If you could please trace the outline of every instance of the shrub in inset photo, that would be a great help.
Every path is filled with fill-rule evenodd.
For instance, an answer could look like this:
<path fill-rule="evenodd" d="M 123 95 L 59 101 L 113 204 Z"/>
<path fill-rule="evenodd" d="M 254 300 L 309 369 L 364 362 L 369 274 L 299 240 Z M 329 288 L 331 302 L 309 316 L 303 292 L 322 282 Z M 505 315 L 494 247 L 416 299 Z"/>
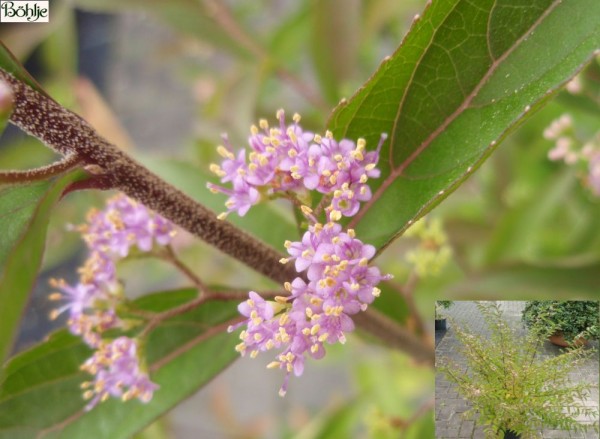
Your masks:
<path fill-rule="evenodd" d="M 572 383 L 568 375 L 594 350 L 579 346 L 569 349 L 563 354 L 548 358 L 539 355 L 539 350 L 543 339 L 555 331 L 554 325 L 531 325 L 527 334 L 523 335 L 510 327 L 504 319 L 499 303 L 487 303 L 476 303 L 489 329 L 488 335 L 474 333 L 471 329 L 455 324 L 453 329 L 459 342 L 459 351 L 465 358 L 467 370 L 464 374 L 464 367 L 447 358 L 438 359 L 436 365 L 449 381 L 456 385 L 458 391 L 473 407 L 463 414 L 470 419 L 478 412 L 477 423 L 485 427 L 486 437 L 534 437 L 546 427 L 572 431 L 584 431 L 592 427 L 597 430 L 597 422 L 592 426 L 580 423 L 576 417 L 597 418 L 597 408 L 585 406 L 585 401 L 590 395 L 591 384 L 587 383 Z"/>

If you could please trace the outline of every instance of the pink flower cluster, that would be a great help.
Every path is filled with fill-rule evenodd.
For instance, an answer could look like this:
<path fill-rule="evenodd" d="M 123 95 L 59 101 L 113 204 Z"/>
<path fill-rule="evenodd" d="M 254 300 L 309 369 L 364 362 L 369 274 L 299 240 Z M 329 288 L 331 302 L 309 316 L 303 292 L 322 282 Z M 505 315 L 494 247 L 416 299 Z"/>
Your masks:
<path fill-rule="evenodd" d="M 544 131 L 544 137 L 549 140 L 553 140 L 556 142 L 554 148 L 549 151 L 548 158 L 553 161 L 563 160 L 566 165 L 573 165 L 579 162 L 583 163 L 587 165 L 587 176 L 583 179 L 594 195 L 600 196 L 600 132 L 598 132 L 591 138 L 586 141 L 579 140 L 576 136 L 572 117 L 566 114 L 553 121 Z"/>
<path fill-rule="evenodd" d="M 368 178 L 376 178 L 381 174 L 376 168 L 380 148 L 387 136 L 382 134 L 378 148 L 374 151 L 366 152 L 364 139 L 360 139 L 355 143 L 347 138 L 337 142 L 329 131 L 324 137 L 303 131 L 299 124 L 300 116 L 295 114 L 293 118 L 294 123 L 286 126 L 284 110 L 278 110 L 279 127 L 270 128 L 268 122 L 264 119 L 259 122 L 259 127 L 252 126 L 248 142 L 251 150 L 246 157 L 246 149 L 241 149 L 236 155 L 226 136 L 223 145 L 216 149 L 224 159 L 221 165 L 211 164 L 211 170 L 220 177 L 222 183 L 231 183 L 232 189 L 210 183 L 207 185 L 214 193 L 224 193 L 229 197 L 225 204 L 229 211 L 219 216 L 223 218 L 233 210 L 243 217 L 250 208 L 261 200 L 261 194 L 272 196 L 275 192 L 313 190 L 332 197 L 328 212 L 331 219 L 337 221 L 343 216 L 353 216 L 359 209 L 361 203 L 371 198 L 371 192 L 367 183 Z"/>
<path fill-rule="evenodd" d="M 150 401 L 158 386 L 150 380 L 146 372 L 140 369 L 138 348 L 136 340 L 122 336 L 110 342 L 102 342 L 93 356 L 84 363 L 81 368 L 94 376 L 94 380 L 83 383 L 82 388 L 87 389 L 84 393 L 84 397 L 90 400 L 85 409 L 89 410 L 99 403 L 107 399 L 111 396 L 120 398 L 125 401 L 136 398 L 146 403 Z"/>
<path fill-rule="evenodd" d="M 125 327 L 125 323 L 117 316 L 116 309 L 124 298 L 121 286 L 116 275 L 116 263 L 129 254 L 133 247 L 145 252 L 150 251 L 155 244 L 163 246 L 169 244 L 175 233 L 174 226 L 164 218 L 152 212 L 142 205 L 124 195 L 120 194 L 108 200 L 105 209 L 101 211 L 93 210 L 88 214 L 87 224 L 77 227 L 89 249 L 89 255 L 83 266 L 79 268 L 79 282 L 73 286 L 62 280 L 51 279 L 51 285 L 61 291 L 51 294 L 50 299 L 64 301 L 63 305 L 52 313 L 53 319 L 66 310 L 68 314 L 68 324 L 70 332 L 79 336 L 91 347 L 99 350 L 93 358 L 103 358 L 105 362 L 102 375 L 96 379 L 109 384 L 110 371 L 115 370 L 106 362 L 118 356 L 105 354 L 106 344 L 102 336 L 108 329 Z M 119 363 L 119 380 L 126 387 L 128 382 L 147 379 L 136 366 L 131 368 L 131 376 L 129 381 L 121 379 L 124 372 L 124 364 L 133 365 L 132 361 Z M 126 339 L 135 344 L 134 340 L 122 336 L 118 345 L 123 345 Z M 88 408 L 92 407 L 99 399 L 95 398 Z M 109 390 L 107 394 L 115 395 L 117 391 Z M 128 394 L 145 395 L 147 391 L 143 393 L 134 392 Z M 145 390 L 153 387 L 146 386 Z M 96 369 L 87 368 L 88 371 Z"/>
<path fill-rule="evenodd" d="M 290 295 L 286 297 L 278 297 L 278 303 L 267 302 L 254 292 L 250 292 L 250 298 L 239 305 L 238 310 L 249 320 L 229 329 L 232 331 L 243 324 L 248 326 L 240 335 L 242 341 L 236 348 L 243 355 L 249 352 L 251 356 L 274 348 L 283 350 L 268 367 L 282 369 L 286 372 L 280 395 L 285 395 L 290 374 L 301 375 L 304 369 L 304 362 L 307 355 L 317 360 L 325 355 L 324 343 L 345 343 L 345 333 L 354 330 L 354 324 L 350 316 L 366 309 L 381 292 L 375 285 L 391 276 L 382 275 L 377 267 L 369 266 L 369 259 L 375 255 L 375 248 L 358 240 L 351 229 L 344 233 L 340 225 L 333 222 L 324 225 L 316 223 L 305 233 L 301 242 L 286 242 L 287 249 L 299 273 L 306 271 L 308 283 L 300 276 L 284 286 Z"/>
<path fill-rule="evenodd" d="M 285 378 L 279 394 L 285 395 L 291 374 L 302 375 L 307 356 L 318 360 L 325 355 L 325 343 L 344 343 L 348 332 L 355 328 L 351 316 L 365 310 L 380 293 L 378 283 L 391 277 L 368 263 L 375 254 L 375 248 L 360 241 L 351 228 L 344 232 L 338 221 L 344 216 L 351 217 L 359 211 L 360 203 L 370 199 L 372 195 L 366 180 L 380 176 L 380 171 L 376 168 L 380 149 L 386 136 L 382 135 L 376 151 L 366 151 L 363 138 L 356 142 L 346 139 L 337 142 L 329 132 L 323 137 L 304 132 L 298 124 L 300 116 L 294 115 L 294 124 L 286 127 L 284 113 L 281 109 L 277 114 L 280 128 L 270 129 L 266 120 L 259 123 L 262 132 L 256 127 L 252 127 L 249 142 L 251 149 L 247 164 L 245 149 L 235 155 L 228 143 L 218 149 L 224 159 L 222 166 L 212 165 L 212 170 L 220 176 L 223 183 L 231 182 L 233 190 L 210 184 L 212 190 L 230 195 L 225 206 L 243 216 L 250 207 L 260 201 L 261 194 L 270 195 L 278 191 L 303 191 L 314 190 L 326 196 L 326 224 L 319 223 L 311 208 L 302 205 L 302 211 L 311 224 L 299 242 L 286 241 L 285 245 L 290 257 L 282 259 L 282 264 L 294 260 L 296 270 L 300 275 L 284 286 L 290 295 L 268 302 L 252 290 L 249 294 L 249 299 L 239 305 L 237 310 L 248 319 L 229 328 L 230 332 L 245 325 L 240 335 L 241 343 L 235 348 L 243 355 L 256 356 L 260 352 L 276 349 L 281 351 L 269 367 L 285 370 Z M 308 199 L 302 195 L 298 199 Z"/>

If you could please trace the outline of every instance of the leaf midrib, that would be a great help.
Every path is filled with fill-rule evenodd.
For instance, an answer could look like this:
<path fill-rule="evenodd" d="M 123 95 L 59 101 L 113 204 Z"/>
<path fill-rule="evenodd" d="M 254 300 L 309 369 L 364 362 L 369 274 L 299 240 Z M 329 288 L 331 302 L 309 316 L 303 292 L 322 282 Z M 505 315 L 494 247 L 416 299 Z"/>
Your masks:
<path fill-rule="evenodd" d="M 412 154 L 408 157 L 396 168 L 392 168 L 391 172 L 378 189 L 373 194 L 370 200 L 365 203 L 355 217 L 348 224 L 348 228 L 355 228 L 369 208 L 384 194 L 386 190 L 410 165 L 456 118 L 466 110 L 482 88 L 490 78 L 502 64 L 506 58 L 514 52 L 531 32 L 535 30 L 561 2 L 561 0 L 554 0 L 553 2 L 523 34 L 499 57 L 494 60 L 480 81 L 454 112 L 445 119 L 439 127 L 426 138 Z M 413 83 L 408 83 L 406 89 L 410 88 Z M 489 36 L 489 25 L 486 32 Z M 490 11 L 495 7 L 495 1 Z M 396 126 L 394 126 L 394 134 L 396 130 Z"/>

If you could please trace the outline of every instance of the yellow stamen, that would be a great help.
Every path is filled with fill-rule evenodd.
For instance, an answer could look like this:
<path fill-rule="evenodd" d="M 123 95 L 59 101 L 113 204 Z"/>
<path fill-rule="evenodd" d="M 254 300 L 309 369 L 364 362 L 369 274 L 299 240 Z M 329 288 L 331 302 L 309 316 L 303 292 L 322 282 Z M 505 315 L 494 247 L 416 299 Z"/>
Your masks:
<path fill-rule="evenodd" d="M 303 205 L 302 204 L 301 209 L 302 213 L 305 215 L 309 215 L 313 212 L 311 208 L 307 206 Z"/>
<path fill-rule="evenodd" d="M 232 160 L 236 158 L 235 157 L 233 153 L 226 149 L 223 145 L 219 145 L 217 148 L 217 150 L 218 154 L 225 158 Z"/>

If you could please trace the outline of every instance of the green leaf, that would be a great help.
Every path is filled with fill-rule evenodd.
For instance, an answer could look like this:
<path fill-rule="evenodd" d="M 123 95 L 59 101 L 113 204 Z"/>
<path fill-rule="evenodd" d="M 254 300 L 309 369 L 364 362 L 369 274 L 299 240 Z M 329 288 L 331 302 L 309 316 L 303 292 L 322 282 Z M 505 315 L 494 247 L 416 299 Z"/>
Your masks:
<path fill-rule="evenodd" d="M 226 210 L 224 203 L 226 199 L 225 195 L 213 194 L 206 187 L 207 182 L 217 183 L 219 181 L 202 169 L 186 163 L 173 160 L 155 159 L 147 159 L 140 157 L 144 164 L 161 177 L 210 209 L 218 213 Z M 262 203 L 253 207 L 242 219 L 236 214 L 228 215 L 227 220 L 277 249 L 284 251 L 284 240 L 293 240 L 299 236 L 293 218 L 289 213 L 289 209 L 283 209 L 275 203 Z"/>
<path fill-rule="evenodd" d="M 238 341 L 237 336 L 221 332 L 211 336 L 207 331 L 237 316 L 236 303 L 209 302 L 194 310 L 166 321 L 151 333 L 146 348 L 152 379 L 161 386 L 150 403 L 146 404 L 135 401 L 110 400 L 99 405 L 89 412 L 82 411 L 85 405 L 79 385 L 91 377 L 78 368 L 92 353 L 78 338 L 62 330 L 55 333 L 45 342 L 17 356 L 8 363 L 4 379 L 0 384 L 0 439 L 16 439 L 45 438 L 76 439 L 87 437 L 112 439 L 129 438 L 206 383 L 239 355 L 233 348 Z M 139 299 L 135 303 L 139 308 L 150 311 L 162 311 L 194 299 L 197 291 L 190 289 L 153 294 Z"/>
<path fill-rule="evenodd" d="M 600 265 L 596 264 L 583 267 L 538 267 L 525 264 L 517 264 L 493 269 L 470 277 L 464 281 L 447 288 L 445 292 L 451 297 L 475 297 L 495 299 L 501 297 L 505 300 L 516 300 L 524 297 L 544 299 L 554 298 L 573 299 L 598 299 L 598 293 L 600 289 Z"/>
<path fill-rule="evenodd" d="M 337 107 L 330 118 L 329 127 L 337 137 L 365 138 L 372 149 L 382 132 L 390 134 L 381 153 L 382 177 L 373 181 L 373 197 L 349 223 L 363 239 L 381 249 L 442 200 L 467 178 L 489 155 L 511 128 L 551 96 L 565 81 L 576 73 L 600 45 L 600 29 L 597 18 L 600 14 L 600 3 L 596 0 L 485 0 L 481 1 L 456 0 L 432 2 L 412 27 L 398 50 L 384 62 L 370 80 L 347 102 Z"/>
<path fill-rule="evenodd" d="M 79 172 L 74 172 L 52 182 L 42 182 L 19 186 L 10 186 L 0 190 L 0 258 L 0 309 L 2 313 L 0 320 L 0 360 L 4 360 L 9 354 L 13 340 L 16 334 L 18 324 L 36 279 L 44 251 L 47 225 L 53 208 L 60 198 L 67 185 L 83 175 Z"/>
<path fill-rule="evenodd" d="M 22 65 L 4 44 L 0 40 L 0 68 L 4 70 L 41 93 L 49 97 L 39 84 L 25 69 Z"/>

